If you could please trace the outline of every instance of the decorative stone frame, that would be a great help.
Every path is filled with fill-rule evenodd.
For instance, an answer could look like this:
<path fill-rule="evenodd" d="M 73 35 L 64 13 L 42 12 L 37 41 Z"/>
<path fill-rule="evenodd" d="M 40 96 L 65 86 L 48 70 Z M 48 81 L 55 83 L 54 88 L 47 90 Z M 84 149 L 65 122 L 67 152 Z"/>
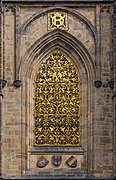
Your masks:
<path fill-rule="evenodd" d="M 94 109 L 92 106 L 94 99 L 94 88 L 93 83 L 96 78 L 96 74 L 95 67 L 92 60 L 90 55 L 87 51 L 85 47 L 76 39 L 71 35 L 61 30 L 55 30 L 42 37 L 41 42 L 37 41 L 28 51 L 24 57 L 20 65 L 19 73 L 19 77 L 23 83 L 22 90 L 22 147 L 22 152 L 23 156 L 22 159 L 22 163 L 23 171 L 30 169 L 30 159 L 31 153 L 42 153 L 49 152 L 51 148 L 46 150 L 45 148 L 41 148 L 36 150 L 33 149 L 33 128 L 34 124 L 33 109 L 34 103 L 33 99 L 34 95 L 34 88 L 33 84 L 36 72 L 38 69 L 41 62 L 49 53 L 57 48 L 58 49 L 66 54 L 76 65 L 78 71 L 81 84 L 80 85 L 80 97 L 81 95 L 80 104 L 80 110 L 81 114 L 80 119 L 80 138 L 81 150 L 77 148 L 75 150 L 74 148 L 66 150 L 58 148 L 51 150 L 51 152 L 72 152 L 81 153 L 84 149 L 85 164 L 87 164 L 86 168 L 92 169 L 92 162 L 87 163 L 88 156 L 91 156 L 92 156 L 92 153 L 89 155 L 88 152 L 93 151 L 93 147 L 92 143 L 93 139 L 92 134 L 92 124 L 94 120 L 93 115 Z M 89 158 L 89 162 L 90 160 L 92 158 Z"/>

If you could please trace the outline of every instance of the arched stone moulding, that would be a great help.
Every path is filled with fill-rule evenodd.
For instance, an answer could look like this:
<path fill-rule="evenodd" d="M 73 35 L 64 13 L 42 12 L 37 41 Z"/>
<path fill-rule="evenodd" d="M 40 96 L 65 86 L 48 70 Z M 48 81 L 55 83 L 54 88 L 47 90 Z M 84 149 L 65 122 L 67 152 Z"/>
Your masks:
<path fill-rule="evenodd" d="M 96 69 L 94 62 L 91 56 L 87 50 L 81 42 L 73 36 L 67 32 L 66 32 L 62 30 L 54 30 L 51 32 L 49 32 L 42 37 L 38 40 L 29 48 L 24 56 L 23 58 L 22 56 L 21 62 L 18 68 L 19 70 L 17 76 L 19 73 L 20 69 L 22 69 L 26 64 L 24 63 L 29 63 L 31 67 L 31 63 L 39 56 L 42 56 L 46 52 L 48 53 L 51 48 L 55 46 L 53 45 L 60 43 L 63 48 L 63 49 L 67 48 L 68 52 L 69 50 L 72 55 L 74 52 L 74 50 L 78 52 L 80 55 L 81 56 L 86 59 L 86 63 L 85 61 L 82 62 L 86 65 L 90 64 L 91 65 L 87 67 L 91 69 L 89 69 L 89 73 L 91 70 L 93 75 L 94 73 L 96 77 L 97 76 Z M 29 68 L 30 70 L 30 67 Z"/>
<path fill-rule="evenodd" d="M 64 7 L 66 8 L 62 7 L 49 7 L 51 8 L 47 8 L 43 10 L 40 12 L 36 13 L 33 15 L 25 22 L 24 23 L 21 27 L 20 29 L 20 33 L 22 36 L 24 32 L 25 33 L 28 26 L 34 21 L 43 15 L 49 12 L 54 11 L 63 11 L 73 15 L 81 20 L 90 30 L 91 31 L 95 41 L 95 45 L 97 43 L 98 35 L 98 34 L 97 30 L 87 18 L 78 12 L 73 9 L 73 10 L 70 8 Z"/>
<path fill-rule="evenodd" d="M 18 73 L 19 74 L 19 78 L 23 83 L 21 88 L 22 96 L 22 127 L 23 131 L 22 132 L 22 152 L 23 156 L 22 159 L 22 163 L 25 164 L 23 171 L 32 168 L 30 158 L 32 157 L 30 152 L 33 146 L 33 141 L 34 133 L 33 135 L 34 119 L 33 115 L 34 105 L 34 86 L 33 84 L 36 73 L 45 57 L 54 50 L 58 49 L 68 56 L 75 64 L 76 67 L 79 74 L 80 82 L 80 109 L 81 113 L 80 120 L 80 133 L 81 143 L 80 143 L 82 147 L 85 151 L 85 161 L 87 165 L 87 168 L 92 169 L 92 162 L 90 162 L 88 168 L 87 160 L 92 154 L 88 155 L 88 151 L 93 151 L 93 147 L 92 143 L 93 139 L 92 134 L 92 124 L 94 120 L 93 118 L 94 106 L 93 108 L 94 94 L 94 88 L 93 83 L 96 78 L 97 74 L 96 73 L 96 69 L 92 59 L 89 53 L 83 45 L 78 40 L 68 33 L 61 30 L 54 30 L 43 37 L 39 40 L 30 48 L 22 59 L 20 65 Z M 28 160 L 26 159 L 28 156 Z M 83 127 L 84 124 L 84 129 Z"/>

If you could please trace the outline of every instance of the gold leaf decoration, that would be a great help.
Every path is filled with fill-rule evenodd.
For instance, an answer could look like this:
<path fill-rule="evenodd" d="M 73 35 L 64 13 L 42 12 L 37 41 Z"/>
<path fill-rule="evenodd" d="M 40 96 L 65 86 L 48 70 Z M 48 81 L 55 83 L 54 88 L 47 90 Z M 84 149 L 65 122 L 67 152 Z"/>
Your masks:
<path fill-rule="evenodd" d="M 37 72 L 34 84 L 35 84 L 35 97 L 34 116 L 35 120 L 34 133 L 34 146 L 66 146 L 79 145 L 80 138 L 79 131 L 79 127 L 80 105 L 80 94 L 79 87 L 80 83 L 79 82 L 78 73 L 73 62 L 63 53 L 59 50 L 55 50 L 50 54 L 43 60 L 39 69 Z"/>

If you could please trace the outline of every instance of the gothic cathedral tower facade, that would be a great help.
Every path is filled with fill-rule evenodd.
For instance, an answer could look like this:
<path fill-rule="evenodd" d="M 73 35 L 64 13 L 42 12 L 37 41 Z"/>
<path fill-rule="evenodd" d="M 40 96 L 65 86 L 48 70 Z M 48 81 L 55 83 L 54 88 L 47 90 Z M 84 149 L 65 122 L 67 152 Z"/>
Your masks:
<path fill-rule="evenodd" d="M 112 0 L 25 0 L 2 0 L 0 6 L 0 175 L 1 179 L 100 179 L 116 179 L 116 126 L 115 122 L 116 118 L 115 114 L 116 106 L 116 2 Z"/>

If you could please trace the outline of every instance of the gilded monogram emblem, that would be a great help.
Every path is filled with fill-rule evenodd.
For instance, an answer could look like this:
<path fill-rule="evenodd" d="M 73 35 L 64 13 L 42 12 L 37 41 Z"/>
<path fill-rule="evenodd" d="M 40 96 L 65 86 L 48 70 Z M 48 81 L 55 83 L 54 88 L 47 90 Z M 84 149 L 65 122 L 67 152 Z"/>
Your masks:
<path fill-rule="evenodd" d="M 52 156 L 52 163 L 57 167 L 59 167 L 62 161 L 62 156 L 58 155 L 54 155 L 56 156 Z"/>
<path fill-rule="evenodd" d="M 68 30 L 68 17 L 67 13 L 61 12 L 50 12 L 52 13 L 48 13 L 48 30 L 52 30 L 57 28 L 65 30 Z"/>

